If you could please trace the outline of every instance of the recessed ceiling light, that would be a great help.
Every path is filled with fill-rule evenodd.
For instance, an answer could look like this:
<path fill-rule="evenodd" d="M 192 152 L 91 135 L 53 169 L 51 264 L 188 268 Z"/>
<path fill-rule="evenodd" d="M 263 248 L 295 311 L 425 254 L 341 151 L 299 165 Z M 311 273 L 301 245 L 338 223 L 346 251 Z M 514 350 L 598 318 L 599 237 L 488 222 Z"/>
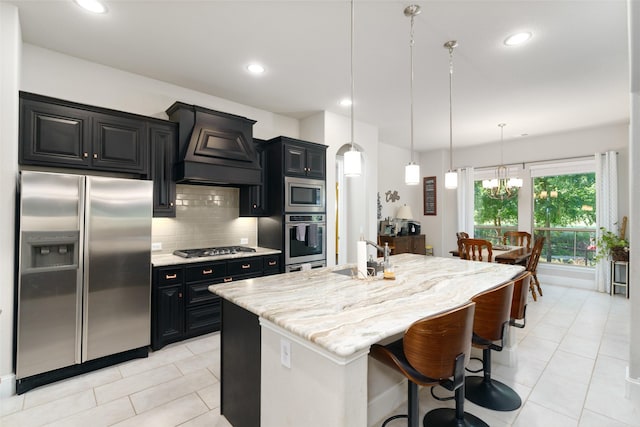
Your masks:
<path fill-rule="evenodd" d="M 101 1 L 97 0 L 74 0 L 77 5 L 90 12 L 98 14 L 102 14 L 107 12 L 107 8 Z"/>
<path fill-rule="evenodd" d="M 352 103 L 350 99 L 346 98 L 343 99 L 339 101 L 339 105 L 344 106 L 342 107 L 347 107 L 351 106 Z"/>
<path fill-rule="evenodd" d="M 522 32 L 514 34 L 513 34 L 509 36 L 504 40 L 504 44 L 507 46 L 515 46 L 523 43 L 527 41 L 532 37 L 532 33 L 530 32 Z"/>
<path fill-rule="evenodd" d="M 252 73 L 255 74 L 260 74 L 264 72 L 265 70 L 265 68 L 261 65 L 256 63 L 252 63 L 247 66 L 247 70 Z"/>

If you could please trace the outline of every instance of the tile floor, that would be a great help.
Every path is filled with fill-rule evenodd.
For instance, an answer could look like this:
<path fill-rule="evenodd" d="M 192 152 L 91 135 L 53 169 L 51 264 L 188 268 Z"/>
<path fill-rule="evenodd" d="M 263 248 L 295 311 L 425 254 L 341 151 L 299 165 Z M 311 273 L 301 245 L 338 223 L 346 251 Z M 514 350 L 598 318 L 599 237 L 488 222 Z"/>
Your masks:
<path fill-rule="evenodd" d="M 480 417 L 493 427 L 511 426 L 526 427 L 604 427 L 640 426 L 640 409 L 624 398 L 629 339 L 629 301 L 623 297 L 554 286 L 543 286 L 544 296 L 536 302 L 529 301 L 526 329 L 516 330 L 518 342 L 518 366 L 512 369 L 495 363 L 492 376 L 514 387 L 524 401 L 520 410 L 510 412 L 489 411 L 465 401 L 465 409 Z M 0 405 L 0 427 L 25 426 L 189 426 L 230 427 L 219 411 L 219 335 L 216 333 L 169 346 L 150 354 L 149 358 L 136 360 L 32 390 L 22 395 L 3 399 Z M 420 391 L 421 413 L 444 403 L 434 401 L 426 388 Z M 389 427 L 405 426 L 406 420 L 390 422 Z"/>

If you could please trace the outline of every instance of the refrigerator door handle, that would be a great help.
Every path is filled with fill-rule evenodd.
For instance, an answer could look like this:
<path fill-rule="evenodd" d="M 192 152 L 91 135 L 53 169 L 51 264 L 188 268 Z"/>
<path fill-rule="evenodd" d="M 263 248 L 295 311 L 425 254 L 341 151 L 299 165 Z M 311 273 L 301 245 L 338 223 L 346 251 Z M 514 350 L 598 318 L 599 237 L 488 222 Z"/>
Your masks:
<path fill-rule="evenodd" d="M 86 330 L 88 321 L 88 300 L 89 294 L 88 285 L 89 271 L 88 266 L 89 254 L 88 248 L 86 243 L 90 237 L 89 228 L 86 223 L 86 219 L 90 217 L 90 204 L 85 203 L 91 190 L 90 181 L 85 177 L 82 181 L 82 188 L 80 193 L 81 205 L 85 208 L 80 210 L 80 243 L 82 251 L 81 264 L 79 271 L 81 272 L 78 291 L 80 312 L 79 321 L 77 332 L 80 338 L 77 342 L 82 344 L 78 350 L 79 364 L 87 360 L 87 356 L 88 338 Z"/>

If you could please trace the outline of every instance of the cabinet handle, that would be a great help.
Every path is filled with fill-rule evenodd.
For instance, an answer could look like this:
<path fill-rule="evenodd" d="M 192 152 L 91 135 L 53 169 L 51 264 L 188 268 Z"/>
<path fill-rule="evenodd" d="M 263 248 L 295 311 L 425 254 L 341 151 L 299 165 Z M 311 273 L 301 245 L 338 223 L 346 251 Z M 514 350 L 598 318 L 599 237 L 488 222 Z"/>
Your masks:
<path fill-rule="evenodd" d="M 207 270 L 202 270 L 202 274 L 205 275 L 212 274 L 213 272 L 213 270 L 211 269 Z"/>
<path fill-rule="evenodd" d="M 179 292 L 178 295 L 179 298 L 182 298 L 183 294 L 182 296 L 182 292 Z"/>
<path fill-rule="evenodd" d="M 172 201 L 169 203 L 170 207 L 173 207 L 174 206 L 174 202 Z"/>
<path fill-rule="evenodd" d="M 84 158 L 87 158 L 88 157 L 88 153 L 86 152 L 84 152 L 83 155 Z"/>
<path fill-rule="evenodd" d="M 93 159 L 97 159 L 98 157 L 98 156 L 95 152 L 93 155 Z"/>
<path fill-rule="evenodd" d="M 165 279 L 173 279 L 177 278 L 177 273 L 175 273 L 171 275 L 167 274 L 165 275 Z"/>
<path fill-rule="evenodd" d="M 228 283 L 232 281 L 234 279 L 231 277 L 227 277 L 229 278 L 224 278 L 224 283 Z"/>
<path fill-rule="evenodd" d="M 249 269 L 251 266 L 251 264 L 244 264 L 240 267 L 243 269 Z"/>
<path fill-rule="evenodd" d="M 270 266 L 274 266 L 278 263 L 275 261 L 269 261 L 268 264 Z"/>

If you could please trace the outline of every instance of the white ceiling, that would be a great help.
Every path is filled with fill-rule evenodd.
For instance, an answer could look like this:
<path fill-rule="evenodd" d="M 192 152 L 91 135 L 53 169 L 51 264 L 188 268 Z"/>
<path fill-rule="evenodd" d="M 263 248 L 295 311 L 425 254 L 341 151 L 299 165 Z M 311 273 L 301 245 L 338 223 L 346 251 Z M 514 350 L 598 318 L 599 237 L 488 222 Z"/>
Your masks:
<path fill-rule="evenodd" d="M 420 151 L 449 146 L 448 52 L 443 43 L 454 38 L 460 43 L 454 54 L 453 107 L 454 146 L 478 144 L 500 140 L 499 122 L 506 123 L 505 142 L 522 134 L 537 135 L 628 121 L 629 87 L 626 0 L 574 0 L 418 1 L 355 0 L 355 120 L 379 126 L 381 142 L 409 148 L 409 19 L 402 14 L 405 7 L 415 2 L 423 8 L 415 23 L 414 71 L 415 147 Z M 106 0 L 110 13 L 95 16 L 79 9 L 71 0 L 1 0 L 17 4 L 25 42 L 284 115 L 300 118 L 324 110 L 348 116 L 350 109 L 338 106 L 339 99 L 349 96 L 349 59 L 350 3 L 346 0 L 231 1 L 213 0 L 198 1 Z M 532 31 L 535 36 L 522 47 L 507 47 L 502 43 L 507 35 L 520 30 Z M 263 63 L 267 72 L 256 78 L 243 69 L 251 60 Z"/>

